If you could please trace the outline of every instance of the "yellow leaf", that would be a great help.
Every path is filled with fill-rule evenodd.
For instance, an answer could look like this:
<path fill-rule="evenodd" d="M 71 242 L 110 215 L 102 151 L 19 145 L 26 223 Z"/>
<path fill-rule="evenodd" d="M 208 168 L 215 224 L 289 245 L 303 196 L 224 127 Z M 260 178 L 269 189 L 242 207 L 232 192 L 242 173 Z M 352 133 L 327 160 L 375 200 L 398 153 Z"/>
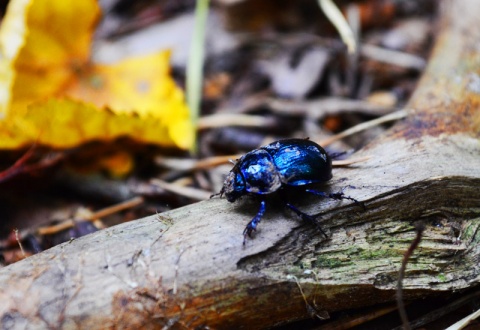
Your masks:
<path fill-rule="evenodd" d="M 111 140 L 125 135 L 139 141 L 183 148 L 190 148 L 194 138 L 192 125 L 182 92 L 169 75 L 169 53 L 165 52 L 129 59 L 111 66 L 94 64 L 89 61 L 92 34 L 101 13 L 96 0 L 69 1 L 57 0 L 11 0 L 0 33 L 0 148 L 16 148 L 35 141 L 58 148 L 72 147 L 91 140 Z"/>
<path fill-rule="evenodd" d="M 23 131 L 22 138 L 26 141 L 41 141 L 41 143 L 59 148 L 70 148 L 78 145 L 79 141 L 90 141 L 94 140 L 105 141 L 110 141 L 116 138 L 126 136 L 135 136 L 138 142 L 162 144 L 165 136 L 176 135 L 171 132 L 183 130 L 184 137 L 192 134 L 190 129 L 188 132 L 182 124 L 172 127 L 166 118 L 160 118 L 151 116 L 145 117 L 126 114 L 116 114 L 111 111 L 100 109 L 93 105 L 69 99 L 52 99 L 30 105 L 21 117 L 9 117 L 15 120 L 9 122 L 12 127 L 11 131 Z M 7 146 L 15 144 L 18 140 L 16 135 L 3 134 L 7 129 L 0 122 L 0 143 Z"/>

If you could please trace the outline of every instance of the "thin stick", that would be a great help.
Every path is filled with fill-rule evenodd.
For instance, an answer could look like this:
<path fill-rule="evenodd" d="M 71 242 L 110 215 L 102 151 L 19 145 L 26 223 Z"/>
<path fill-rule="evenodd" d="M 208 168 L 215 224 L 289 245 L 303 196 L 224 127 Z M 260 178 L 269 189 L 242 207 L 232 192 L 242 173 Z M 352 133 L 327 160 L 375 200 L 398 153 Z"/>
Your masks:
<path fill-rule="evenodd" d="M 124 210 L 127 209 L 135 207 L 143 203 L 144 201 L 143 197 L 134 197 L 134 198 L 105 208 L 98 211 L 94 213 L 87 218 L 87 220 L 92 221 Z"/>
<path fill-rule="evenodd" d="M 462 319 L 446 329 L 447 330 L 459 330 L 465 328 L 469 323 L 475 319 L 480 317 L 480 309 L 475 312 Z"/>
<path fill-rule="evenodd" d="M 196 200 L 205 200 L 210 199 L 211 193 L 204 190 L 189 187 L 181 186 L 177 184 L 173 184 L 159 179 L 152 179 L 150 182 L 153 184 L 158 186 L 163 189 L 174 193 L 183 196 Z"/>
<path fill-rule="evenodd" d="M 419 222 L 415 224 L 416 228 L 416 236 L 409 248 L 405 253 L 399 273 L 397 285 L 397 303 L 399 312 L 403 325 L 403 330 L 409 330 L 411 329 L 408 318 L 406 312 L 403 297 L 403 291 L 402 287 L 406 269 L 407 264 L 409 259 L 419 244 L 421 240 L 423 232 L 425 228 L 423 223 Z"/>
<path fill-rule="evenodd" d="M 221 114 L 217 114 L 206 116 L 199 118 L 197 128 L 199 130 L 229 126 L 235 126 L 258 127 L 263 127 L 269 124 L 271 120 L 262 116 L 251 115 L 241 114 L 230 114 L 225 113 Z"/>
<path fill-rule="evenodd" d="M 141 197 L 136 197 L 129 200 L 105 208 L 86 216 L 81 220 L 90 221 L 94 221 L 100 218 L 137 206 L 143 203 L 144 199 Z M 38 228 L 37 233 L 43 235 L 53 234 L 66 229 L 72 228 L 78 220 L 73 219 L 69 219 L 59 224 L 54 226 L 42 227 Z"/>
<path fill-rule="evenodd" d="M 336 160 L 332 161 L 332 166 L 336 167 L 347 166 L 358 163 L 366 161 L 370 159 L 372 157 L 368 156 L 363 156 L 365 157 L 353 158 L 355 159 Z"/>
<path fill-rule="evenodd" d="M 430 312 L 415 320 L 410 322 L 411 326 L 416 329 L 421 327 L 434 321 L 439 319 L 452 312 L 458 309 L 468 303 L 472 303 L 478 301 L 480 294 L 478 290 L 472 293 L 460 297 L 460 298 L 449 304 L 440 308 Z M 391 330 L 399 330 L 403 327 L 399 326 Z"/>
<path fill-rule="evenodd" d="M 349 53 L 352 54 L 356 52 L 357 45 L 356 44 L 354 34 L 351 28 L 343 15 L 336 5 L 334 4 L 332 0 L 318 0 L 319 5 L 324 13 L 332 24 L 334 25 L 340 36 L 342 40 L 346 45 Z"/>
<path fill-rule="evenodd" d="M 361 54 L 372 59 L 386 63 L 396 65 L 402 67 L 413 69 L 420 71 L 424 69 L 426 65 L 426 60 L 418 56 L 403 52 L 388 49 L 376 46 L 375 45 L 363 44 L 361 48 Z"/>
<path fill-rule="evenodd" d="M 346 137 L 360 132 L 378 125 L 391 121 L 397 120 L 403 118 L 405 118 L 408 114 L 406 110 L 400 110 L 389 114 L 357 125 L 350 128 L 340 133 L 323 140 L 319 142 L 320 145 L 325 146 L 329 145 L 334 142 L 342 139 Z"/>
<path fill-rule="evenodd" d="M 243 155 L 241 154 L 234 155 L 216 156 L 206 158 L 199 160 L 188 159 L 174 158 L 162 157 L 160 156 L 155 159 L 156 164 L 167 168 L 179 171 L 190 171 L 201 170 L 210 168 L 227 163 L 231 160 L 238 159 Z"/>
<path fill-rule="evenodd" d="M 30 157 L 32 156 L 35 145 L 32 145 L 20 158 L 16 160 L 14 164 L 5 170 L 4 171 L 0 171 L 0 181 L 5 181 L 11 177 L 22 171 L 25 166 L 25 164 Z"/>
<path fill-rule="evenodd" d="M 18 229 L 14 229 L 14 231 L 15 237 L 20 249 L 23 256 L 25 258 L 27 257 L 24 250 L 23 246 L 20 239 L 19 240 Z"/>

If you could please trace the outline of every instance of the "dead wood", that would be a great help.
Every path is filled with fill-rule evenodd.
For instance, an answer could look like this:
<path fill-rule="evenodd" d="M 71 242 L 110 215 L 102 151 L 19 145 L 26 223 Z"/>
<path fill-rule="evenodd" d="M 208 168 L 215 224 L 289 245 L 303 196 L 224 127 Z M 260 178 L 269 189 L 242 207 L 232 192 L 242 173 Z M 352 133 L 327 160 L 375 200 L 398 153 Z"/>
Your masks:
<path fill-rule="evenodd" d="M 355 156 L 371 156 L 367 162 L 336 170 L 330 188 L 333 192 L 349 185 L 345 193 L 365 203 L 366 210 L 347 202 L 318 201 L 313 198 L 304 202 L 303 208 L 311 213 L 321 212 L 322 227 L 329 230 L 330 238 L 326 239 L 310 225 L 301 223 L 287 211 L 269 209 L 255 237 L 242 246 L 242 229 L 256 211 L 255 203 L 243 202 L 233 205 L 222 199 L 213 199 L 104 230 L 56 247 L 0 270 L 0 317 L 2 328 L 148 328 L 168 326 L 191 328 L 205 326 L 212 328 L 260 328 L 328 312 L 394 300 L 397 274 L 403 254 L 415 236 L 414 223 L 423 220 L 426 225 L 423 239 L 408 265 L 404 286 L 406 299 L 445 294 L 478 286 L 480 278 L 480 109 L 480 78 L 477 71 L 480 66 L 480 29 L 476 28 L 480 7 L 475 1 L 451 1 L 444 3 L 436 46 L 426 72 L 409 104 L 410 113 L 406 120 L 398 124 L 387 134 L 361 150 Z"/>

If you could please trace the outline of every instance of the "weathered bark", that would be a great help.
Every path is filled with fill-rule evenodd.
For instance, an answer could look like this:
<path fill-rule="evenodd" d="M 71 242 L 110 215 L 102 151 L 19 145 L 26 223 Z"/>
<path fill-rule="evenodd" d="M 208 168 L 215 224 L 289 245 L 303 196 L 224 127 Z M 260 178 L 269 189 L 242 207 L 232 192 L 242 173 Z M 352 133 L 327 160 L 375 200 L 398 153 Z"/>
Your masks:
<path fill-rule="evenodd" d="M 404 286 L 406 298 L 426 297 L 474 287 L 480 281 L 480 111 L 478 107 L 480 98 L 479 53 L 480 29 L 476 28 L 480 10 L 477 1 L 451 1 L 445 3 L 436 46 L 427 70 L 409 105 L 410 113 L 406 120 L 398 124 L 386 135 L 359 151 L 358 156 L 372 156 L 368 161 L 349 168 L 335 169 L 330 189 L 335 192 L 348 185 L 347 194 L 365 203 L 366 210 L 347 202 L 319 201 L 313 197 L 303 202 L 303 209 L 311 213 L 321 212 L 321 226 L 331 232 L 327 240 L 311 225 L 301 223 L 290 213 L 270 207 L 255 237 L 242 246 L 242 229 L 256 211 L 254 203 L 244 202 L 232 204 L 222 199 L 214 199 L 111 228 L 61 245 L 0 270 L 0 319 L 3 328 L 39 328 L 52 327 L 100 329 L 110 327 L 127 328 L 171 325 L 190 328 L 203 325 L 215 328 L 259 328 L 310 316 L 306 302 L 320 311 L 333 311 L 394 300 L 397 274 L 403 254 L 415 236 L 413 222 L 423 220 L 427 225 L 422 241 L 408 265 Z"/>

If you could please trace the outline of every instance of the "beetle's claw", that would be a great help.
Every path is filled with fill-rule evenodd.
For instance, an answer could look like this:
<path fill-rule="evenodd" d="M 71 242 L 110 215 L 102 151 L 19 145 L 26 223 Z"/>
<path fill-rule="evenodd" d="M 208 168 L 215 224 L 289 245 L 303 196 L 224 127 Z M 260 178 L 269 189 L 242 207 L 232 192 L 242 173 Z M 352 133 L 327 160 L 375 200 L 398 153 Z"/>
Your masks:
<path fill-rule="evenodd" d="M 336 200 L 342 200 L 347 199 L 352 201 L 358 205 L 360 205 L 365 211 L 366 209 L 364 203 L 357 200 L 349 196 L 344 194 L 343 191 L 342 191 L 335 193 L 328 193 L 311 189 L 306 189 L 305 191 L 321 197 L 328 198 Z"/>
<path fill-rule="evenodd" d="M 256 229 L 256 228 L 251 225 L 253 224 L 249 223 L 246 227 L 243 232 L 244 237 L 245 236 L 249 235 L 247 236 L 251 237 L 252 232 L 257 230 Z"/>
<path fill-rule="evenodd" d="M 364 211 L 366 210 L 366 206 L 365 206 L 364 202 L 358 201 L 358 200 L 346 195 L 342 192 L 338 192 L 340 193 L 335 193 L 331 195 L 335 195 L 334 199 L 342 200 L 343 199 L 347 199 L 352 201 L 356 204 L 360 206 L 361 206 Z"/>
<path fill-rule="evenodd" d="M 347 199 L 355 202 L 358 203 L 358 200 L 355 199 L 351 197 L 346 195 L 342 192 L 340 193 L 339 194 L 339 198 L 342 199 Z"/>
<path fill-rule="evenodd" d="M 244 239 L 243 241 L 243 245 L 245 245 L 246 240 L 247 236 L 251 238 L 253 236 L 251 235 L 253 231 L 256 231 L 256 227 L 255 229 L 250 222 L 245 228 L 243 232 Z"/>
<path fill-rule="evenodd" d="M 244 230 L 244 233 L 243 238 L 244 236 L 243 242 L 244 247 L 246 243 L 247 234 Z"/>

